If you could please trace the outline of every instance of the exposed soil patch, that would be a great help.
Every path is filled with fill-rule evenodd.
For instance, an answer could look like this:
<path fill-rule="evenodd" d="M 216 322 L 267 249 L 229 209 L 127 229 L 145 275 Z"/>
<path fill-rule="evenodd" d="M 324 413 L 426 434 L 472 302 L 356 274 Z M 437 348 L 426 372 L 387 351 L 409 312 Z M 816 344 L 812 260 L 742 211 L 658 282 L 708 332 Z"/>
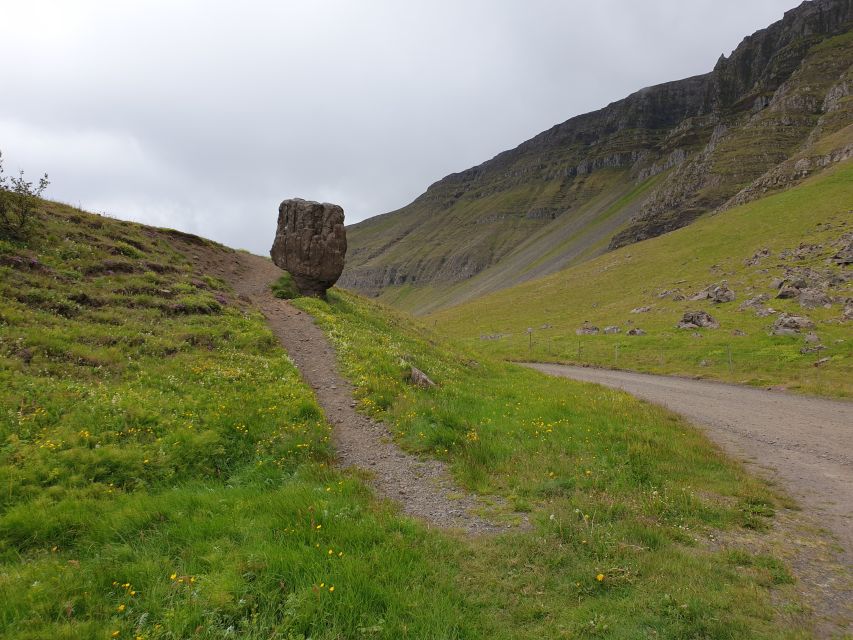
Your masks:
<path fill-rule="evenodd" d="M 367 471 L 374 486 L 381 494 L 399 503 L 405 513 L 439 527 L 460 529 L 470 534 L 494 533 L 507 530 L 514 525 L 493 523 L 477 514 L 488 509 L 489 504 L 461 490 L 452 480 L 444 464 L 436 460 L 422 459 L 406 453 L 393 443 L 392 436 L 384 425 L 356 412 L 352 386 L 337 372 L 336 352 L 310 316 L 271 294 L 269 285 L 284 273 L 270 261 L 254 255 L 232 252 L 170 238 L 170 242 L 194 261 L 201 272 L 221 278 L 232 285 L 239 296 L 260 310 L 298 368 L 303 378 L 313 389 L 333 429 L 333 438 L 339 462 L 343 467 L 353 467 Z"/>

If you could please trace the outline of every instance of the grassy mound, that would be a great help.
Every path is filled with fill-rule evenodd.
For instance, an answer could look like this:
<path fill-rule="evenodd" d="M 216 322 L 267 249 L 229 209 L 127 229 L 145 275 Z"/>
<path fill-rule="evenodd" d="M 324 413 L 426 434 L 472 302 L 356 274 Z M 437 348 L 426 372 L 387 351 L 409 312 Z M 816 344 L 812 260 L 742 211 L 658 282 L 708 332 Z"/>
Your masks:
<path fill-rule="evenodd" d="M 465 340 L 494 355 L 511 359 L 553 361 L 713 378 L 761 386 L 781 385 L 804 392 L 843 396 L 853 396 L 850 324 L 841 321 L 844 303 L 853 293 L 850 280 L 827 290 L 834 302 L 831 307 L 803 308 L 796 299 L 778 299 L 771 280 L 789 275 L 816 273 L 827 280 L 850 274 L 831 259 L 853 230 L 849 212 L 853 197 L 853 161 L 849 161 L 795 188 L 704 219 L 684 229 L 603 255 L 579 266 L 487 296 L 436 314 L 427 320 L 441 331 Z M 824 350 L 809 352 L 802 336 L 771 336 L 770 327 L 781 312 L 810 317 Z M 720 330 L 687 331 L 674 328 L 686 310 L 705 309 L 720 323 Z M 736 301 L 720 304 L 690 300 L 697 292 L 724 281 L 736 292 Z M 586 321 L 602 330 L 596 335 L 575 335 Z M 741 304 L 762 294 L 768 299 L 745 309 Z M 606 336 L 602 329 L 609 325 L 621 327 L 621 333 Z M 640 327 L 646 335 L 627 336 L 628 329 Z M 778 313 L 762 317 L 755 312 L 768 307 Z"/>

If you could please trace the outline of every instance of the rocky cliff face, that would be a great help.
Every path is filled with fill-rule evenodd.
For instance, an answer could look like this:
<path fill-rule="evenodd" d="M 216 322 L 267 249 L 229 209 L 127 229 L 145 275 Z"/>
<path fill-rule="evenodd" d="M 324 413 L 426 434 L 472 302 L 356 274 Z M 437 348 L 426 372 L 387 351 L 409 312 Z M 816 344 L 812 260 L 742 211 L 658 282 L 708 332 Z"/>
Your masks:
<path fill-rule="evenodd" d="M 570 119 L 480 165 L 443 178 L 407 207 L 349 228 L 351 252 L 340 284 L 375 295 L 398 286 L 452 286 L 457 292 L 446 304 L 546 273 L 600 252 L 674 230 L 736 198 L 743 199 L 753 182 L 762 178 L 767 189 L 768 173 L 798 154 L 810 158 L 808 149 L 837 135 L 834 148 L 819 149 L 819 157 L 835 157 L 851 140 L 850 69 L 853 62 L 853 0 L 813 0 L 786 13 L 782 20 L 746 38 L 729 57 L 722 56 L 710 73 L 643 89 L 602 109 Z M 773 189 L 798 176 L 794 170 L 777 174 Z"/>

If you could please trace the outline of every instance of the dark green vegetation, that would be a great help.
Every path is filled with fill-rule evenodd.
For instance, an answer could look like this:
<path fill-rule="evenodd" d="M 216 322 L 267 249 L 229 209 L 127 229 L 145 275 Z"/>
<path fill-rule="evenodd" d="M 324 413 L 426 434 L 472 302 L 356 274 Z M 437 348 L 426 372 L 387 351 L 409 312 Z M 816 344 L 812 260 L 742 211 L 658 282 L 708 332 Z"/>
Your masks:
<path fill-rule="evenodd" d="M 772 519 L 779 500 L 721 455 L 696 431 L 670 414 L 613 391 L 549 378 L 449 346 L 428 331 L 349 294 L 331 294 L 329 303 L 303 298 L 296 303 L 316 315 L 336 346 L 363 410 L 387 420 L 404 447 L 446 459 L 460 482 L 470 489 L 506 496 L 516 509 L 529 510 L 534 530 L 475 540 L 427 529 L 374 499 L 358 477 L 330 467 L 329 429 L 318 406 L 257 312 L 240 305 L 221 281 L 208 277 L 170 247 L 172 233 L 116 221 L 45 203 L 29 240 L 0 243 L 0 634 L 5 638 L 540 638 L 544 637 L 807 638 L 807 615 L 797 606 L 786 567 L 774 557 L 707 547 L 707 531 L 736 540 L 743 527 L 760 533 Z M 401 358 L 425 370 L 439 385 L 427 392 L 403 383 Z"/>
<path fill-rule="evenodd" d="M 847 161 L 791 190 L 734 208 L 662 237 L 626 247 L 564 271 L 490 295 L 435 315 L 431 320 L 442 332 L 477 343 L 484 350 L 501 357 L 580 363 L 673 374 L 698 375 L 761 386 L 781 385 L 809 393 L 852 396 L 853 367 L 850 322 L 841 319 L 851 294 L 850 269 L 835 264 L 831 257 L 850 242 L 853 225 L 853 161 Z M 824 289 L 833 303 L 830 307 L 803 308 L 797 299 L 779 299 L 771 280 L 799 275 L 839 284 Z M 804 342 L 805 332 L 791 336 L 771 335 L 771 326 L 781 313 L 806 316 L 815 322 L 815 331 L 824 349 L 802 353 L 816 344 Z M 674 328 L 686 310 L 705 309 L 721 324 L 720 329 L 684 330 Z M 692 301 L 688 298 L 709 285 L 726 281 L 737 297 L 733 302 L 714 304 L 710 300 Z M 620 335 L 575 335 L 585 320 L 598 327 L 621 326 Z M 743 308 L 742 303 L 763 294 L 765 301 Z M 629 336 L 625 334 L 632 327 L 642 328 L 647 335 Z M 762 317 L 756 313 L 770 306 L 779 313 Z M 534 328 L 532 347 L 527 328 Z M 646 313 L 630 312 L 648 306 Z"/>
<path fill-rule="evenodd" d="M 271 289 L 275 297 L 282 299 L 293 299 L 299 296 L 299 294 L 292 277 L 289 273 L 285 272 L 282 276 L 271 285 Z"/>
<path fill-rule="evenodd" d="M 853 101 L 849 95 L 853 74 L 853 10 L 848 0 L 815 0 L 787 13 L 784 19 L 745 39 L 728 58 L 721 58 L 709 74 L 646 88 L 601 110 L 570 119 L 480 165 L 438 181 L 408 206 L 349 227 L 349 258 L 341 285 L 382 299 L 396 306 L 422 315 L 576 265 L 613 248 L 656 236 L 685 225 L 720 207 L 748 200 L 788 185 L 844 156 L 853 144 Z"/>
<path fill-rule="evenodd" d="M 0 237 L 20 237 L 26 234 L 31 223 L 38 201 L 49 184 L 47 173 L 39 179 L 38 184 L 34 186 L 32 182 L 27 180 L 23 171 L 16 176 L 6 176 L 3 165 L 2 151 L 0 154 Z"/>

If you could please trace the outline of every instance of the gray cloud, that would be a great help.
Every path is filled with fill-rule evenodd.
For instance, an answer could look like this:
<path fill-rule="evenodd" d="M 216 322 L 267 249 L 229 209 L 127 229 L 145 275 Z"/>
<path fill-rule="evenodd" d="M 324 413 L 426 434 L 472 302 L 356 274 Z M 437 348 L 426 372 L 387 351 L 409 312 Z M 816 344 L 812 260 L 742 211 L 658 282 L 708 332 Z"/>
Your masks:
<path fill-rule="evenodd" d="M 595 109 L 642 87 L 709 71 L 721 53 L 729 53 L 744 36 L 778 19 L 795 0 L 596 1 L 552 0 L 390 1 L 219 2 L 208 0 L 114 2 L 107 0 L 31 0 L 4 5 L 0 34 L 0 59 L 5 61 L 0 121 L 0 144 L 8 168 L 51 173 L 50 196 L 95 211 L 198 233 L 264 254 L 271 243 L 278 201 L 294 196 L 340 203 L 351 222 L 403 206 L 442 176 L 478 163 L 571 116 Z"/>

